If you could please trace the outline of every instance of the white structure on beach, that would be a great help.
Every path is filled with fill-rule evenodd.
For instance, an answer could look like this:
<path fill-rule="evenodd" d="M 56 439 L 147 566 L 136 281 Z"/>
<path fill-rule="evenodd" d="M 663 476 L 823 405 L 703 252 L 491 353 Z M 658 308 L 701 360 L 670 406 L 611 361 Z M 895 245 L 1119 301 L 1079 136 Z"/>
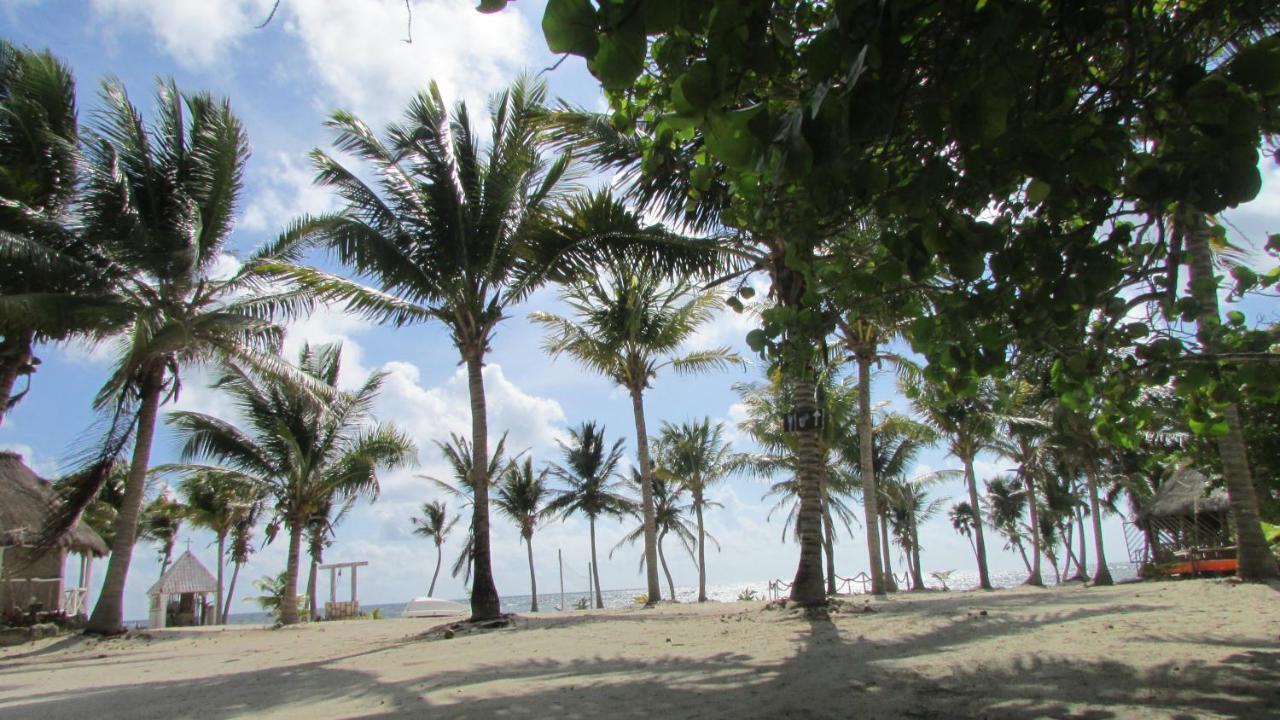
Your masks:
<path fill-rule="evenodd" d="M 147 592 L 150 599 L 150 611 L 148 624 L 149 628 L 163 628 L 169 626 L 187 626 L 202 625 L 212 622 L 213 616 L 207 601 L 208 594 L 216 594 L 218 588 L 216 579 L 188 549 L 156 582 Z"/>

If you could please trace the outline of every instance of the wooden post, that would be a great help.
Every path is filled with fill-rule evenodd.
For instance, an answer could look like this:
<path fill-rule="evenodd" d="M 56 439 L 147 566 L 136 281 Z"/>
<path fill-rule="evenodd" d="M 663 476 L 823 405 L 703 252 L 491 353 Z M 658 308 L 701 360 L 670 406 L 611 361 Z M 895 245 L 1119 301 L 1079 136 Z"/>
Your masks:
<path fill-rule="evenodd" d="M 357 599 L 357 573 L 358 567 L 353 565 L 350 569 L 351 570 L 350 583 L 351 596 L 350 599 L 352 603 L 355 603 Z"/>
<path fill-rule="evenodd" d="M 336 579 L 337 567 L 329 567 L 330 577 L 330 603 L 336 603 Z"/>
<path fill-rule="evenodd" d="M 564 587 L 562 550 L 558 549 L 559 576 L 560 582 L 560 610 L 565 611 L 567 610 Z"/>

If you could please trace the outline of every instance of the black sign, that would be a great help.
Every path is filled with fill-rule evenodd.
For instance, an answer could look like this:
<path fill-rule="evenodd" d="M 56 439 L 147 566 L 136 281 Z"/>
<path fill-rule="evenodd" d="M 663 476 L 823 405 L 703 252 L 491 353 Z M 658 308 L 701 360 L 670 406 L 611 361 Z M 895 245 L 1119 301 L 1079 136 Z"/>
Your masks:
<path fill-rule="evenodd" d="M 783 416 L 784 432 L 812 432 L 822 428 L 824 424 L 824 414 L 820 409 L 810 411 L 792 411 Z"/>

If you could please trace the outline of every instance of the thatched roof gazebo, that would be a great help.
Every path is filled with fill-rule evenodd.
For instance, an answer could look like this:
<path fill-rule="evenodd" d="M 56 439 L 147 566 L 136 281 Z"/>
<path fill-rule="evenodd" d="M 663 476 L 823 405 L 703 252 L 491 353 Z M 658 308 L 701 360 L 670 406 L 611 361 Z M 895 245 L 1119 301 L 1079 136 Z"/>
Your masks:
<path fill-rule="evenodd" d="M 36 546 L 46 515 L 57 499 L 51 484 L 34 473 L 17 453 L 0 450 L 0 612 L 15 608 L 25 611 L 37 604 L 42 611 L 62 611 L 69 615 L 84 614 L 92 558 L 108 555 L 109 548 L 99 535 L 83 523 L 79 523 L 59 539 L 52 549 L 41 551 Z M 63 589 L 64 560 L 68 552 L 79 554 L 81 558 L 79 587 Z"/>
<path fill-rule="evenodd" d="M 191 626 L 207 624 L 212 619 L 207 611 L 207 595 L 217 592 L 217 580 L 188 549 L 173 564 L 147 591 L 151 601 L 148 627 L 161 628 L 172 626 Z"/>
<path fill-rule="evenodd" d="M 1175 566 L 1167 571 L 1181 574 L 1180 567 L 1185 564 L 1198 563 L 1189 569 L 1194 574 L 1198 566 L 1211 567 L 1203 561 L 1234 559 L 1235 553 L 1227 493 L 1221 488 L 1211 488 L 1208 477 L 1193 469 L 1182 466 L 1174 472 L 1141 507 L 1135 524 L 1141 530 L 1145 543 L 1143 563 L 1155 566 Z"/>

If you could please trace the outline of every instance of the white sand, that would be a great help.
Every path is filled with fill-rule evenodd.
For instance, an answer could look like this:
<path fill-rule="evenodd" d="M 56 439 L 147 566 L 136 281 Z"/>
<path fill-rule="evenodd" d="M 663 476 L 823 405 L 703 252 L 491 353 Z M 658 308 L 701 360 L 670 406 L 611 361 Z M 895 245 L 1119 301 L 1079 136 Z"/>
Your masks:
<path fill-rule="evenodd" d="M 761 603 L 684 605 L 645 609 L 525 615 L 518 628 L 436 641 L 415 640 L 434 620 L 346 621 L 282 630 L 251 628 L 174 629 L 107 641 L 67 638 L 0 650 L 0 718 L 392 718 L 756 718 L 1147 717 L 1170 718 L 1280 718 L 1280 587 L 1189 581 L 1092 588 L 900 595 L 872 604 L 876 613 L 836 613 L 829 622 L 808 620 L 798 611 L 764 610 Z"/>

